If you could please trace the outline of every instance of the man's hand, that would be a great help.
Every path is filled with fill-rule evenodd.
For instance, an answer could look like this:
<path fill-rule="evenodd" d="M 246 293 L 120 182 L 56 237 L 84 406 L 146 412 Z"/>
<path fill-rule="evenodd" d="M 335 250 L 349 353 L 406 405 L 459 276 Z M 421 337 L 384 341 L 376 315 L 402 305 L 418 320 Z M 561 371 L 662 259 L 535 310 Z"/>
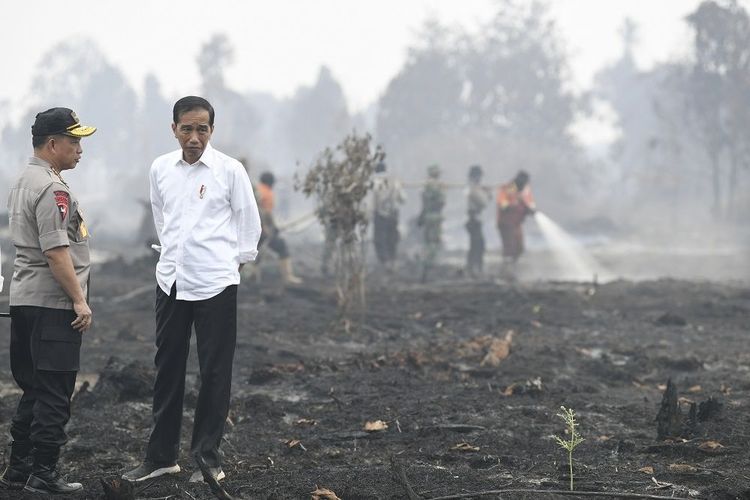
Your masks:
<path fill-rule="evenodd" d="M 76 313 L 76 319 L 71 324 L 72 327 L 82 333 L 89 329 L 92 324 L 92 312 L 88 305 L 85 301 L 73 303 L 74 312 Z"/>

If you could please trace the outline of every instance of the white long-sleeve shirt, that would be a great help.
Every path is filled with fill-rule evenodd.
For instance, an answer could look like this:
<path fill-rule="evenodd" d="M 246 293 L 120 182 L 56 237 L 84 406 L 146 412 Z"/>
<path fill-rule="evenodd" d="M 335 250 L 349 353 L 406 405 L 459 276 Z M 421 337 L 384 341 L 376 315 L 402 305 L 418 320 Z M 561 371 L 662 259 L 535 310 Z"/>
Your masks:
<path fill-rule="evenodd" d="M 161 156 L 153 162 L 150 172 L 150 195 L 154 220 L 161 247 L 161 253 L 156 269 L 156 278 L 161 289 L 168 294 L 176 281 L 176 299 L 181 300 L 203 300 L 215 296 L 228 286 L 238 284 L 240 280 L 239 265 L 254 260 L 257 255 L 257 247 L 261 232 L 260 218 L 251 183 L 245 170 L 240 162 L 214 149 L 208 144 L 200 159 L 192 165 L 184 161 L 181 149 Z"/>

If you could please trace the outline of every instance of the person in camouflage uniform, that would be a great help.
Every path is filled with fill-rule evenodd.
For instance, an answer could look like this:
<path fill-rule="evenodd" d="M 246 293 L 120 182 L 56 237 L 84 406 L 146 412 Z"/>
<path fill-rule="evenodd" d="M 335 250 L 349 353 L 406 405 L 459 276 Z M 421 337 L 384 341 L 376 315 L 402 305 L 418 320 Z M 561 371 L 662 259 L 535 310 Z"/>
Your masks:
<path fill-rule="evenodd" d="M 481 218 L 481 213 L 487 207 L 489 196 L 486 188 L 481 185 L 481 181 L 483 173 L 481 166 L 477 165 L 472 165 L 469 171 L 469 188 L 467 198 L 467 203 L 468 219 L 465 226 L 469 235 L 469 250 L 467 256 L 467 272 L 470 277 L 474 278 L 480 276 L 483 270 L 483 258 L 485 251 L 485 242 Z"/>
<path fill-rule="evenodd" d="M 442 243 L 442 225 L 443 217 L 442 213 L 445 203 L 445 192 L 440 180 L 440 169 L 438 165 L 430 165 L 427 170 L 428 178 L 422 192 L 422 207 L 417 223 L 423 230 L 422 281 L 426 281 L 428 275 L 435 262 Z"/>

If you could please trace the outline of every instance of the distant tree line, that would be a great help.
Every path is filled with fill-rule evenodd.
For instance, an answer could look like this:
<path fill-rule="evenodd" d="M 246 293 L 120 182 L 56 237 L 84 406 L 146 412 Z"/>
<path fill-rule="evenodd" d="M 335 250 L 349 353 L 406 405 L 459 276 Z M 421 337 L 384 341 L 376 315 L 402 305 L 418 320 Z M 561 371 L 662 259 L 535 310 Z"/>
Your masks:
<path fill-rule="evenodd" d="M 314 84 L 300 88 L 287 100 L 229 87 L 224 74 L 234 62 L 234 47 L 227 36 L 219 33 L 207 39 L 195 59 L 202 81 L 198 90 L 217 107 L 217 147 L 247 160 L 254 175 L 269 167 L 282 178 L 313 164 L 321 151 L 340 142 L 349 132 L 371 133 L 384 148 L 389 167 L 406 180 L 422 180 L 428 163 L 441 163 L 448 181 L 463 181 L 469 164 L 483 164 L 488 182 L 506 182 L 519 168 L 530 171 L 541 208 L 559 219 L 571 219 L 598 213 L 621 219 L 658 206 L 672 217 L 691 219 L 704 211 L 720 219 L 737 218 L 750 207 L 747 173 L 750 157 L 750 22 L 747 11 L 735 0 L 705 0 L 686 20 L 693 32 L 690 58 L 664 62 L 645 72 L 634 64 L 637 28 L 631 24 L 623 31 L 623 57 L 600 73 L 592 92 L 580 96 L 571 90 L 568 58 L 545 1 L 497 0 L 494 16 L 473 32 L 428 21 L 409 50 L 405 63 L 370 109 L 356 115 L 349 109 L 341 87 L 330 70 L 322 66 Z M 0 137 L 0 178 L 9 179 L 31 150 L 28 127 L 37 111 L 60 103 L 75 108 L 80 116 L 101 128 L 95 139 L 86 142 L 86 173 L 75 172 L 79 192 L 97 205 L 91 213 L 122 216 L 122 206 L 147 196 L 146 172 L 153 157 L 176 147 L 169 126 L 173 96 L 166 96 L 156 76 L 147 75 L 139 92 L 131 86 L 120 69 L 110 63 L 90 40 L 65 40 L 41 56 L 23 116 L 16 126 L 6 125 Z M 606 103 L 614 112 L 620 135 L 607 162 L 589 160 L 572 129 L 578 119 L 590 117 L 595 103 Z"/>
<path fill-rule="evenodd" d="M 556 213 L 570 213 L 576 193 L 586 184 L 590 166 L 571 131 L 571 126 L 577 116 L 587 113 L 586 101 L 570 90 L 567 56 L 563 50 L 554 23 L 549 19 L 543 2 L 498 1 L 495 15 L 473 34 L 443 26 L 434 21 L 425 24 L 420 42 L 411 48 L 405 65 L 389 84 L 378 105 L 376 136 L 383 143 L 391 161 L 407 179 L 422 179 L 427 163 L 441 163 L 450 181 L 464 181 L 470 164 L 483 164 L 488 182 L 499 183 L 511 179 L 520 168 L 532 171 L 532 181 L 546 210 Z"/>
<path fill-rule="evenodd" d="M 637 44 L 636 27 L 630 22 L 624 32 L 624 51 L 620 60 L 599 74 L 597 91 L 616 111 L 622 134 L 613 151 L 620 174 L 617 182 L 622 186 L 623 202 L 638 210 L 654 212 L 654 208 L 668 212 L 671 220 L 698 223 L 708 220 L 739 221 L 750 207 L 748 168 L 750 162 L 750 20 L 747 10 L 735 0 L 718 1 L 706 0 L 685 19 L 693 34 L 689 57 L 683 60 L 665 62 L 648 71 L 639 71 L 634 64 L 633 53 Z"/>

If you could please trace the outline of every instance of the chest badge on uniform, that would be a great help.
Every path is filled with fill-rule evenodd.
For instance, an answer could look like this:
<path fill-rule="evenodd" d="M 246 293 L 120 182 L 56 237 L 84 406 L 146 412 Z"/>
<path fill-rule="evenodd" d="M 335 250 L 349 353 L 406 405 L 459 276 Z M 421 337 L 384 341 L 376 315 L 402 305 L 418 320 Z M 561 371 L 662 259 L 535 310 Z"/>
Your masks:
<path fill-rule="evenodd" d="M 207 189 L 205 185 L 202 184 L 199 190 L 199 198 L 202 199 L 204 198 L 205 194 Z"/>
<path fill-rule="evenodd" d="M 78 227 L 79 237 L 84 239 L 88 238 L 90 233 L 89 232 L 83 216 L 82 212 L 79 207 L 77 211 L 79 222 L 79 229 Z"/>
<path fill-rule="evenodd" d="M 61 220 L 65 220 L 68 213 L 69 207 L 69 194 L 65 191 L 54 191 L 55 201 L 61 216 Z"/>

